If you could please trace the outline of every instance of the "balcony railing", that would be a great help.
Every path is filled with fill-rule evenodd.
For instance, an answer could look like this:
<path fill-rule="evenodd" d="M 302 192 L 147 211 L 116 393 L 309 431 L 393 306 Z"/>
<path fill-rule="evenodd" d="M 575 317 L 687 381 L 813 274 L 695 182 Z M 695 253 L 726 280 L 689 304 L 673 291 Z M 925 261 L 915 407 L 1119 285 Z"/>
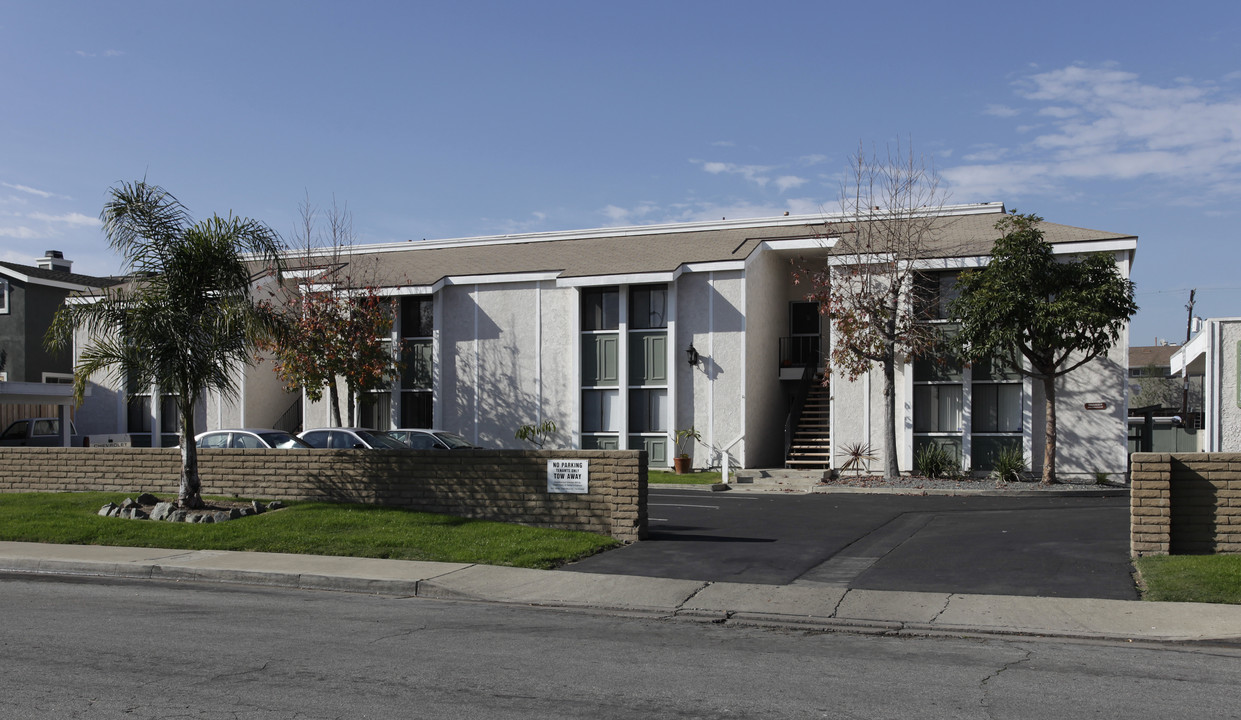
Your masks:
<path fill-rule="evenodd" d="M 809 365 L 814 365 L 818 363 L 820 354 L 820 336 L 793 336 L 780 338 L 779 355 L 779 361 L 780 367 L 803 367 Z"/>

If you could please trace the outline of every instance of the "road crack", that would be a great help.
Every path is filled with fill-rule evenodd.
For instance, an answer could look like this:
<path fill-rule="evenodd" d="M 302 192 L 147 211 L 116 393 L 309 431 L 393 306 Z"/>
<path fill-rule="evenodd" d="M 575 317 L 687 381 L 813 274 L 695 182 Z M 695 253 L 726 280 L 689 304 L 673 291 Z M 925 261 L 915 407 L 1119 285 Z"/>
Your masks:
<path fill-rule="evenodd" d="M 994 717 L 990 705 L 991 687 L 992 683 L 1005 673 L 1019 665 L 1029 662 L 1033 656 L 1033 650 L 1028 649 L 1023 652 L 1021 657 L 1012 661 L 1005 663 L 992 673 L 983 678 L 979 684 L 980 695 L 979 704 L 981 709 L 990 717 Z"/>

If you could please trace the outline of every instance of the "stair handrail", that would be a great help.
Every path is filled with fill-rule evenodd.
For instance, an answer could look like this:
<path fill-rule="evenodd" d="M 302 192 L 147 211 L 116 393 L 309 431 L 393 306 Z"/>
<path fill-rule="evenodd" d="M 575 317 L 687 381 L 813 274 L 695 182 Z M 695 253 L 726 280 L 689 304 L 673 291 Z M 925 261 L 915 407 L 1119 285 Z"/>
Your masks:
<path fill-rule="evenodd" d="M 290 406 L 272 426 L 273 429 L 280 430 L 293 434 L 296 433 L 301 426 L 303 421 L 302 409 L 302 398 L 300 394 L 297 398 Z"/>

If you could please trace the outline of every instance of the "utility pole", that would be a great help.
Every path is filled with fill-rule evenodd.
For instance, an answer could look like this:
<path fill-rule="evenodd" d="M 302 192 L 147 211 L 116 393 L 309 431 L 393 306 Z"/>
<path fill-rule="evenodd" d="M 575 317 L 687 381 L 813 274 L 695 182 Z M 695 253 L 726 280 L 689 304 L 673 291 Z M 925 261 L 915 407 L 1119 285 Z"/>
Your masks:
<path fill-rule="evenodd" d="M 1188 345 L 1191 338 L 1196 289 L 1191 289 L 1188 303 L 1186 306 L 1188 313 L 1185 344 Z M 1183 419 L 1188 415 L 1189 380 L 1188 368 L 1182 368 L 1183 381 L 1182 404 L 1181 412 Z"/>

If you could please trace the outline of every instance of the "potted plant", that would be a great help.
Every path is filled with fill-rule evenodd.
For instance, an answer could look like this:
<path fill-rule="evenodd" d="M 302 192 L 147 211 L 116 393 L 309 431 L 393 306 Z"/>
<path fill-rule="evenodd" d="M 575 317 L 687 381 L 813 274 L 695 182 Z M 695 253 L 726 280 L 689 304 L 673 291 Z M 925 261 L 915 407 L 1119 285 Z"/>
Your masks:
<path fill-rule="evenodd" d="M 688 452 L 693 446 L 691 441 L 701 441 L 701 434 L 692 426 L 686 429 L 677 430 L 674 436 L 677 454 L 674 458 L 674 469 L 677 474 L 685 474 L 691 470 L 691 459 Z"/>

